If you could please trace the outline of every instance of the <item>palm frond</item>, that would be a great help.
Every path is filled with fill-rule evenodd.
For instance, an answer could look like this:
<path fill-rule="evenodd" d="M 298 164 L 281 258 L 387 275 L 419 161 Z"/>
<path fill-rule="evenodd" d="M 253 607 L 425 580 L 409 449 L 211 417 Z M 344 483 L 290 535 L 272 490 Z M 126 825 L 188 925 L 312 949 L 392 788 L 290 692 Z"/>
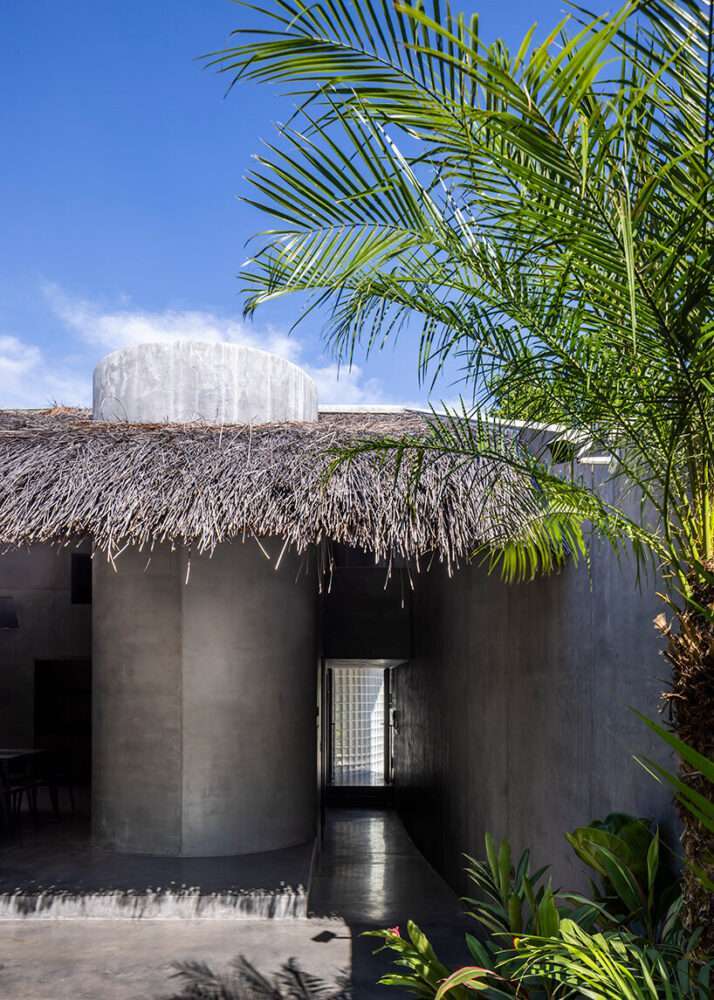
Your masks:
<path fill-rule="evenodd" d="M 576 563 L 587 559 L 589 537 L 593 533 L 606 538 L 615 551 L 632 554 L 641 568 L 656 566 L 666 553 L 656 525 L 627 516 L 621 503 L 606 499 L 588 484 L 570 476 L 547 455 L 557 434 L 527 424 L 513 425 L 465 407 L 460 411 L 445 406 L 441 412 L 432 411 L 426 434 L 417 436 L 373 437 L 335 450 L 329 472 L 367 453 L 394 462 L 395 475 L 407 471 L 407 496 L 416 502 L 427 465 L 449 455 L 449 464 L 441 466 L 441 475 L 447 479 L 484 461 L 504 479 L 517 477 L 521 516 L 517 533 L 505 507 L 504 520 L 500 531 L 497 512 L 490 508 L 491 530 L 489 539 L 475 549 L 472 557 L 483 560 L 491 570 L 498 569 L 506 581 L 533 579 L 537 574 L 554 572 L 568 562 Z"/>
<path fill-rule="evenodd" d="M 248 311 L 277 296 L 299 292 L 328 315 L 326 337 L 346 362 L 398 335 L 414 336 L 421 378 L 435 381 L 449 356 L 458 360 L 478 412 L 566 426 L 611 460 L 615 474 L 637 486 L 657 525 L 644 536 L 610 512 L 592 511 L 591 526 L 648 548 L 676 568 L 714 553 L 714 519 L 709 497 L 714 476 L 712 240 L 712 5 L 710 0 L 632 0 L 605 18 L 578 7 L 543 39 L 531 28 L 513 54 L 501 41 L 483 43 L 476 18 L 467 18 L 439 0 L 424 3 L 328 0 L 307 6 L 294 0 L 260 0 L 257 27 L 236 33 L 234 46 L 214 55 L 209 63 L 235 80 L 246 77 L 295 87 L 302 103 L 250 176 L 254 203 L 275 220 L 242 270 Z M 583 537 L 576 518 L 588 506 L 573 486 L 555 485 L 546 469 L 532 471 L 549 503 L 533 523 L 531 559 L 506 547 L 495 561 L 509 575 L 528 575 L 554 551 L 582 553 Z"/>

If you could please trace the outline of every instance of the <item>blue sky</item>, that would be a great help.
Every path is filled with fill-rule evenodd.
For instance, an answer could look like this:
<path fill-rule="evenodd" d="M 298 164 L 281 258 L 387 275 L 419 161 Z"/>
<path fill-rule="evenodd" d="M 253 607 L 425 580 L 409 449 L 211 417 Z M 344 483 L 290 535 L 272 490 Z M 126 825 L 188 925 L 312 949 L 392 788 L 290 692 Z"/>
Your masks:
<path fill-rule="evenodd" d="M 287 118 L 293 104 L 273 88 L 242 85 L 225 98 L 225 80 L 202 68 L 195 57 L 222 46 L 231 28 L 249 23 L 253 14 L 225 0 L 0 0 L 0 177 L 0 407 L 89 402 L 92 366 L 107 352 L 133 342 L 174 336 L 229 337 L 286 353 L 316 375 L 322 402 L 420 402 L 427 397 L 416 376 L 416 348 L 409 336 L 340 375 L 320 339 L 319 324 L 303 325 L 287 339 L 296 306 L 288 300 L 269 306 L 250 323 L 244 323 L 236 275 L 246 254 L 245 242 L 266 221 L 237 197 L 246 190 L 242 177 L 262 139 L 270 139 L 273 121 Z M 536 17 L 528 0 L 480 0 L 483 36 L 517 40 Z M 537 21 L 546 28 L 558 20 L 564 3 L 540 0 Z M 435 388 L 433 399 L 452 398 L 458 394 L 451 375 Z"/>

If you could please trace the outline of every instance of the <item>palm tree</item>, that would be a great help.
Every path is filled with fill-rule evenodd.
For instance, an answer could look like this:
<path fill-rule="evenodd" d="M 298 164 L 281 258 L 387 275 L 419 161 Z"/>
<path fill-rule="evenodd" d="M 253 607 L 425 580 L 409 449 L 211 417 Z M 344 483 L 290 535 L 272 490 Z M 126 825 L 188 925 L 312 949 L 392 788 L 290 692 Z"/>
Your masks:
<path fill-rule="evenodd" d="M 367 441 L 362 447 L 413 457 L 416 471 L 430 455 L 448 452 L 459 462 L 484 454 L 532 475 L 544 502 L 521 535 L 490 546 L 489 556 L 511 578 L 552 569 L 568 551 L 576 557 L 585 550 L 585 520 L 616 546 L 630 542 L 640 557 L 650 552 L 668 585 L 660 627 L 668 635 L 673 677 L 668 699 L 675 731 L 701 754 L 714 755 L 714 487 L 712 246 L 713 0 L 642 0 L 601 19 L 578 7 L 539 42 L 532 28 L 515 51 L 480 40 L 478 19 L 453 12 L 445 0 L 317 0 L 255 0 L 252 27 L 209 61 L 232 78 L 286 83 L 299 98 L 297 110 L 249 176 L 253 202 L 273 218 L 244 269 L 247 313 L 276 296 L 308 292 L 306 312 L 318 305 L 330 315 L 326 335 L 341 360 L 378 347 L 401 330 L 418 331 L 420 373 L 434 377 L 451 354 L 462 361 L 469 406 L 434 419 L 426 439 Z M 564 473 L 544 451 L 520 448 L 493 418 L 494 409 L 504 417 L 568 427 L 572 442 L 609 456 L 612 477 L 642 498 L 642 516 L 627 516 L 622 506 Z M 685 812 L 684 851 L 695 870 L 704 866 L 713 835 Z M 714 897 L 687 875 L 688 922 L 714 929 Z M 685 761 L 682 777 L 705 796 L 711 790 Z"/>

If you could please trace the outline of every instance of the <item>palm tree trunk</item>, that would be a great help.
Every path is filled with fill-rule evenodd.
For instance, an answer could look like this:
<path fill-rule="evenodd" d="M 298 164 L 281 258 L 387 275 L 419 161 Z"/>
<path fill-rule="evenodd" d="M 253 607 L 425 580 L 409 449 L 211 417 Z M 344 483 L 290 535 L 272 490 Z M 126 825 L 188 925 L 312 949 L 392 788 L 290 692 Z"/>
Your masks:
<path fill-rule="evenodd" d="M 672 690 L 664 696 L 670 708 L 673 726 L 677 736 L 705 756 L 714 758 L 714 584 L 697 576 L 692 583 L 692 601 L 677 614 L 677 628 L 664 627 L 669 642 L 665 653 L 673 668 Z M 714 882 L 714 835 L 708 831 L 685 809 L 679 808 L 683 828 L 682 842 L 685 859 L 688 864 L 683 883 L 685 925 L 692 930 L 699 927 L 703 929 L 702 952 L 714 954 L 714 894 L 705 888 L 695 872 L 702 872 Z M 707 798 L 711 798 L 711 785 L 687 764 L 680 764 L 680 776 L 692 787 Z M 704 568 L 714 573 L 714 561 Z"/>

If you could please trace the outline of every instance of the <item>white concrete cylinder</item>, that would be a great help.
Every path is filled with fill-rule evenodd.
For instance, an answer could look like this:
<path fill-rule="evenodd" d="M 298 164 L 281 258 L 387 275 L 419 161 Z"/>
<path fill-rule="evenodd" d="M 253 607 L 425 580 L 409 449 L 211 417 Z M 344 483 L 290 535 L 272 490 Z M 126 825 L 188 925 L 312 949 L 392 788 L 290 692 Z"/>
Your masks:
<path fill-rule="evenodd" d="M 267 352 L 237 344 L 176 341 L 137 345 L 110 353 L 95 367 L 93 383 L 93 417 L 99 420 L 139 423 L 189 422 L 200 421 L 212 424 L 250 423 L 255 424 L 288 421 L 313 421 L 317 419 L 317 390 L 314 382 L 307 373 L 289 361 Z"/>
<path fill-rule="evenodd" d="M 131 548 L 118 558 L 116 571 L 98 553 L 94 561 L 93 636 L 93 827 L 96 840 L 121 852 L 191 857 L 233 855 L 278 849 L 309 841 L 315 835 L 316 769 L 317 590 L 313 572 L 298 576 L 300 557 L 287 552 L 277 572 L 254 542 L 222 544 L 212 556 L 192 556 L 189 584 L 185 584 L 187 552 L 163 546 L 156 550 L 147 569 L 147 554 Z M 269 538 L 261 543 L 277 558 L 283 541 Z"/>
<path fill-rule="evenodd" d="M 277 573 L 255 542 L 220 545 L 212 556 L 192 556 L 190 582 L 186 583 L 188 552 L 161 546 L 146 569 L 147 555 L 131 548 L 119 558 L 116 571 L 98 554 L 94 564 L 93 633 L 94 708 L 93 821 L 96 838 L 120 851 L 181 856 L 215 856 L 271 850 L 307 841 L 314 835 L 316 772 L 315 723 L 317 640 L 315 579 L 304 573 L 296 584 L 299 557 L 287 553 Z M 115 352 L 98 364 L 94 376 L 94 418 L 158 424 L 165 422 L 256 423 L 317 420 L 317 388 L 307 374 L 284 359 L 251 348 L 225 343 L 178 342 L 142 345 Z M 272 540 L 276 559 L 283 541 Z"/>

